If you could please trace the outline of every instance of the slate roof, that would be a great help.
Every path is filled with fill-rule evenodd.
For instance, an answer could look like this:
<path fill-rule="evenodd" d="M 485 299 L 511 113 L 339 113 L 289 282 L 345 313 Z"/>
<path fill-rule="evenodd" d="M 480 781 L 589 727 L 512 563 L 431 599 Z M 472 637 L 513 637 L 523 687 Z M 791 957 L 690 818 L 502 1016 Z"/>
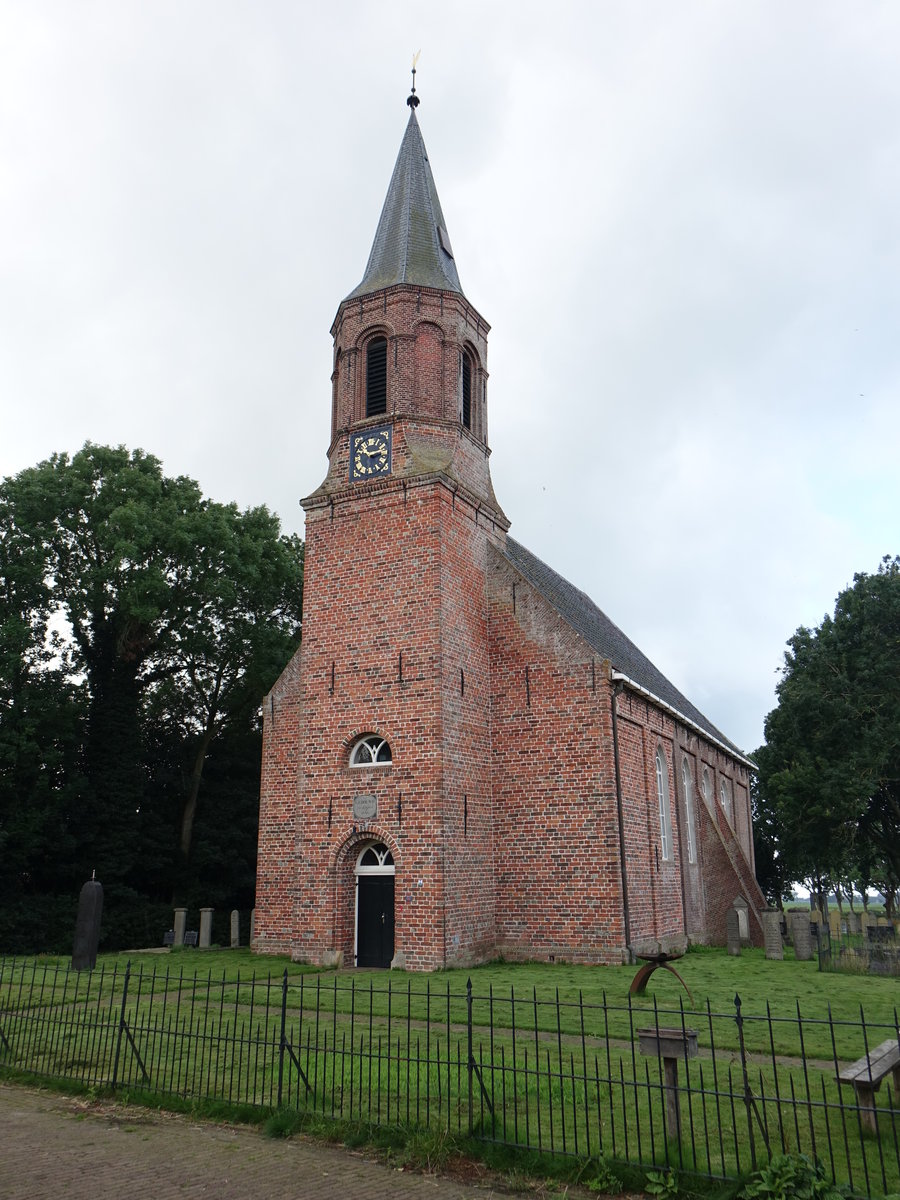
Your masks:
<path fill-rule="evenodd" d="M 345 299 L 352 299 L 397 284 L 409 284 L 457 292 L 463 295 L 426 149 L 413 107 L 412 108 L 386 197 L 363 279 Z"/>
<path fill-rule="evenodd" d="M 743 752 L 709 721 L 653 664 L 638 648 L 588 597 L 512 538 L 507 537 L 505 551 L 500 551 L 512 565 L 601 657 L 610 661 L 612 667 L 663 701 L 743 759 Z"/>

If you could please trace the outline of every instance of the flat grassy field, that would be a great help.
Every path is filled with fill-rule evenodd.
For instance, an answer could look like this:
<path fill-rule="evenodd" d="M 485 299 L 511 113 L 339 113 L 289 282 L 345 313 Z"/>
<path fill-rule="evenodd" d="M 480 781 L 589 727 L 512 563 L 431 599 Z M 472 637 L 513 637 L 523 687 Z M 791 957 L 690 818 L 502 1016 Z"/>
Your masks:
<path fill-rule="evenodd" d="M 733 1015 L 735 994 L 740 996 L 745 1017 L 770 1015 L 795 1021 L 799 1011 L 804 1019 L 827 1019 L 829 1008 L 834 1021 L 858 1023 L 863 1010 L 867 1021 L 891 1023 L 900 1004 L 900 982 L 896 978 L 819 972 L 816 960 L 797 962 L 788 948 L 783 962 L 766 960 L 762 949 L 747 949 L 737 958 L 718 948 L 692 950 L 674 965 L 692 993 L 694 1005 L 673 974 L 661 969 L 653 975 L 644 998 L 633 1002 L 638 1008 L 653 1008 L 654 999 L 659 1008 L 671 1012 L 680 1009 Z M 389 979 L 395 988 L 410 986 L 417 992 L 430 984 L 431 989 L 462 994 L 470 977 L 476 994 L 509 995 L 510 989 L 525 999 L 536 990 L 540 999 L 578 1004 L 580 995 L 586 1005 L 628 1005 L 628 990 L 638 967 L 575 966 L 536 963 L 512 964 L 499 962 L 471 968 L 419 973 L 396 971 L 323 970 L 291 962 L 287 957 L 252 954 L 249 950 L 212 950 L 179 949 L 167 952 L 132 952 L 99 956 L 98 967 L 124 969 L 129 961 L 134 969 L 210 974 L 217 980 L 281 975 L 286 968 L 291 984 L 301 976 L 318 975 L 323 984 L 336 978 L 347 985 L 355 978 L 358 987 L 385 987 Z M 67 963 L 66 958 L 48 958 L 49 962 Z"/>

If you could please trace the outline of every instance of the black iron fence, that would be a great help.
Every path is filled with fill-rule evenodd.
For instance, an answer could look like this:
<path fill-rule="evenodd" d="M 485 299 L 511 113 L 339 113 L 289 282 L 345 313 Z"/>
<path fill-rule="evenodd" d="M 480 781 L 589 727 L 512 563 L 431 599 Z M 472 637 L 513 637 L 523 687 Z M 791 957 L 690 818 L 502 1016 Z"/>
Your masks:
<path fill-rule="evenodd" d="M 900 1029 L 896 1009 L 889 1022 L 841 1021 L 831 1017 L 746 1013 L 736 996 L 733 1012 L 587 1002 L 469 986 L 462 992 L 432 981 L 318 973 L 222 978 L 163 968 L 103 968 L 78 974 L 54 963 L 0 961 L 0 1065 L 99 1088 L 305 1110 L 336 1121 L 446 1128 L 481 1139 L 551 1153 L 615 1158 L 647 1166 L 669 1165 L 715 1178 L 748 1172 L 776 1153 L 804 1153 L 821 1160 L 832 1179 L 873 1197 L 900 1191 Z"/>
<path fill-rule="evenodd" d="M 900 976 L 900 940 L 893 925 L 871 926 L 854 932 L 844 921 L 839 930 L 833 930 L 826 924 L 819 926 L 817 939 L 819 970 L 844 973 Z"/>

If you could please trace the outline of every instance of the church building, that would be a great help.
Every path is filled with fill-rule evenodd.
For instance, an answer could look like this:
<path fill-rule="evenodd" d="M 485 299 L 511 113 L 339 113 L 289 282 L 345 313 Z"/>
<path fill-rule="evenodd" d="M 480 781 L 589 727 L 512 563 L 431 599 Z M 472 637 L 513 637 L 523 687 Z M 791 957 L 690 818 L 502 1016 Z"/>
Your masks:
<path fill-rule="evenodd" d="M 408 122 L 362 281 L 340 304 L 334 321 L 331 436 L 326 479 L 306 499 L 306 549 L 302 644 L 264 702 L 264 736 L 254 948 L 317 964 L 426 970 L 493 959 L 622 963 L 637 953 L 726 941 L 726 913 L 736 905 L 746 938 L 760 944 L 763 898 L 754 876 L 749 786 L 750 761 L 690 703 L 592 601 L 514 539 L 492 486 L 489 465 L 487 340 L 490 326 L 465 296 L 417 117 L 414 88 Z"/>

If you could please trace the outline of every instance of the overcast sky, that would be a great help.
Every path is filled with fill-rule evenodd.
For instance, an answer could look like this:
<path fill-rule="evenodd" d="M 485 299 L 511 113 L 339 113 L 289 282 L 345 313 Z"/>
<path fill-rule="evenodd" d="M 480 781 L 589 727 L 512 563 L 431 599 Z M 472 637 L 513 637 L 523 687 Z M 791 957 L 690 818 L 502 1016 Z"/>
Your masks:
<path fill-rule="evenodd" d="M 587 592 L 713 721 L 747 751 L 759 745 L 786 640 L 799 624 L 816 624 L 855 573 L 900 550 L 900 364 L 900 4 L 714 0 L 405 2 L 236 0 L 0 1 L 0 476 L 88 441 L 144 448 L 218 500 L 271 507 L 288 531 L 303 531 L 299 500 L 324 478 L 330 417 L 331 323 L 340 300 L 360 281 L 406 121 L 410 58 L 419 48 L 419 117 L 466 295 L 490 323 L 488 400 L 494 486 L 516 538 Z"/>

